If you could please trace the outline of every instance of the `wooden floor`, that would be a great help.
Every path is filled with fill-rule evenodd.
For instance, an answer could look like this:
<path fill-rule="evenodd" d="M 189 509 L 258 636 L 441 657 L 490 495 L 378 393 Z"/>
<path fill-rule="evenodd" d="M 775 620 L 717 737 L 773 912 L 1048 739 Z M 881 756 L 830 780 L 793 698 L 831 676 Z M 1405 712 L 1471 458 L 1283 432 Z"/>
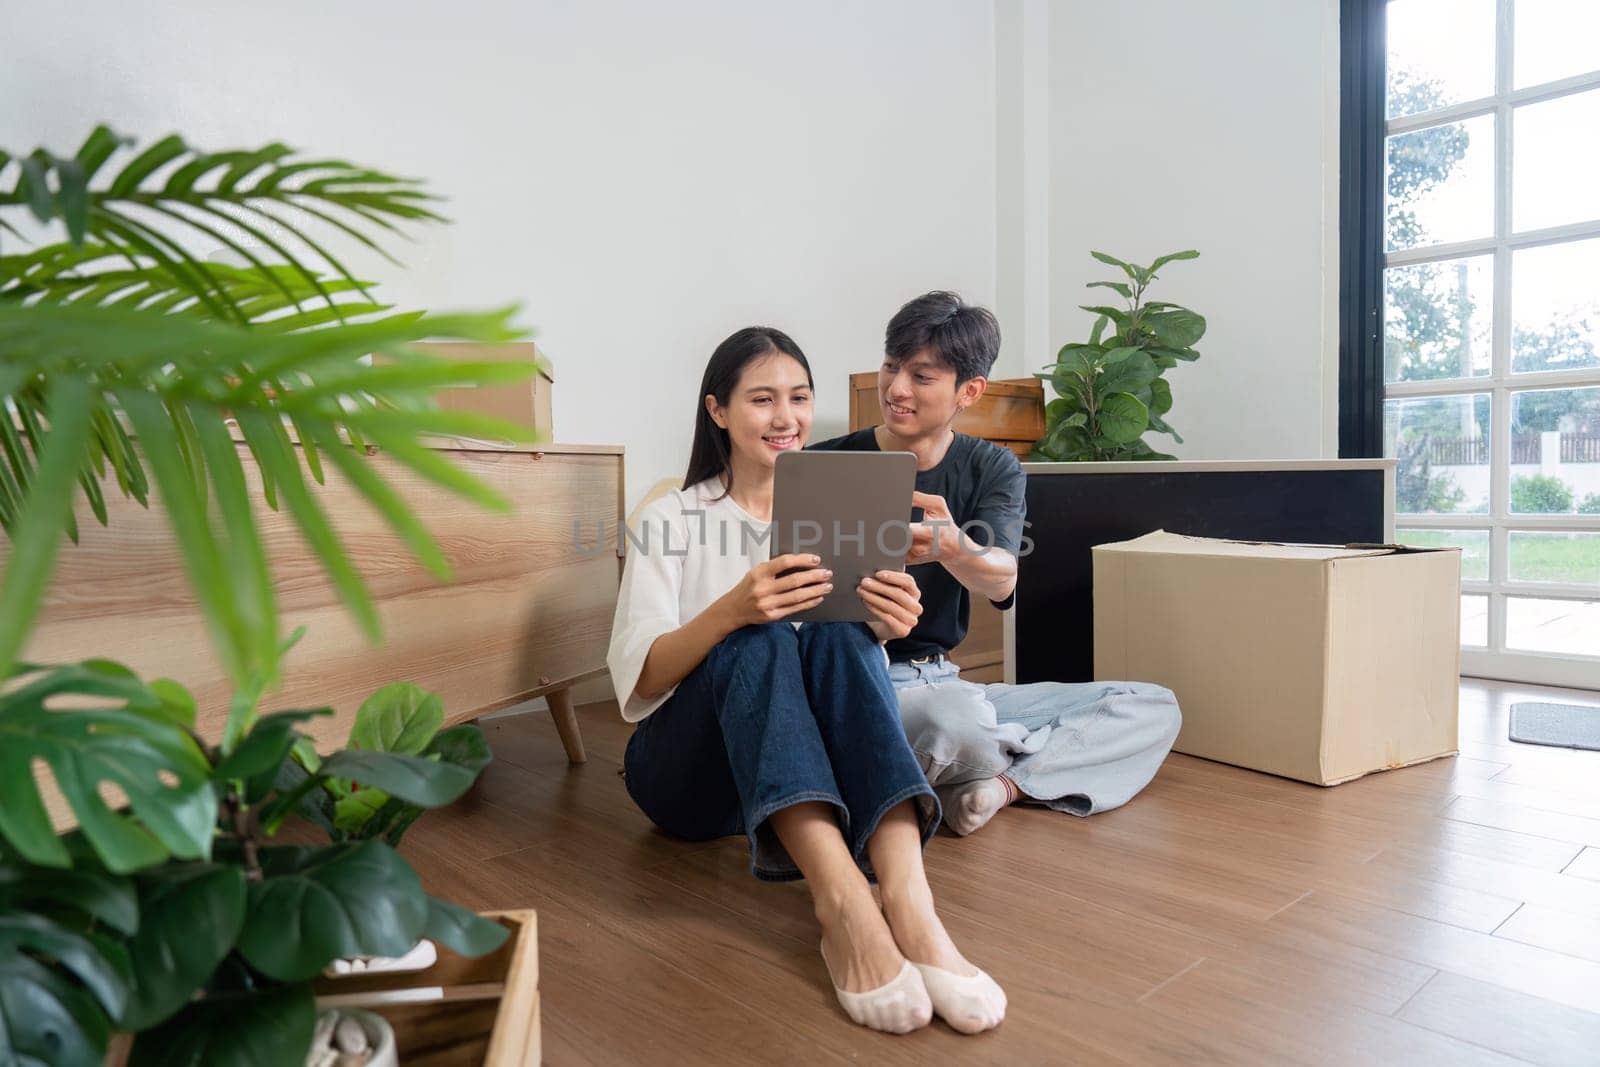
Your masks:
<path fill-rule="evenodd" d="M 743 839 L 693 845 L 663 837 L 633 808 L 616 773 L 628 730 L 609 703 L 580 710 L 590 762 L 570 770 L 549 718 L 531 714 L 484 722 L 497 759 L 463 802 L 422 818 L 403 845 L 431 890 L 478 908 L 535 907 L 539 913 L 544 1048 L 548 1064 L 819 1062 L 1195 1063 L 1600 1063 L 1600 754 L 1510 744 L 1506 718 L 1513 699 L 1567 699 L 1600 707 L 1600 695 L 1463 680 L 1461 757 L 1380 774 L 1328 790 L 1176 755 L 1146 792 L 1122 809 L 1087 819 L 1013 808 L 970 839 L 940 834 L 927 851 L 927 868 L 956 943 L 1008 989 L 1009 1018 L 997 1032 L 964 1038 L 938 1023 L 909 1037 L 885 1037 L 848 1024 L 831 997 L 804 887 L 759 883 L 749 876 Z"/>

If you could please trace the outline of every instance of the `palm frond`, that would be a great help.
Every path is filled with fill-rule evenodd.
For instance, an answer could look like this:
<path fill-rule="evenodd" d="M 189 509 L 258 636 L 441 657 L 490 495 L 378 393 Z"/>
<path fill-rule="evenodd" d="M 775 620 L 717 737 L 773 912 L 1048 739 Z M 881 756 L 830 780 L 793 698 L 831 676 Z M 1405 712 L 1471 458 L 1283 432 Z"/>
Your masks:
<path fill-rule="evenodd" d="M 334 159 L 298 160 L 290 147 L 274 143 L 261 148 L 210 153 L 192 147 L 177 135 L 168 135 L 113 166 L 113 157 L 132 143 L 100 125 L 73 157 L 60 157 L 42 148 L 20 155 L 0 150 L 0 225 L 9 211 L 28 210 L 39 223 L 64 222 L 73 247 L 92 240 L 128 258 L 134 266 L 167 275 L 217 316 L 244 323 L 251 320 L 228 291 L 224 273 L 187 252 L 179 238 L 190 233 L 225 245 L 266 276 L 266 265 L 246 243 L 229 236 L 230 226 L 246 234 L 307 284 L 296 292 L 296 305 L 314 297 L 321 307 L 338 307 L 324 277 L 336 276 L 371 300 L 365 285 L 323 244 L 287 225 L 280 211 L 302 211 L 388 257 L 375 237 L 377 231 L 399 232 L 396 221 L 444 221 L 430 206 L 438 200 L 420 182 Z M 272 231 L 281 229 L 290 236 L 282 241 Z"/>
<path fill-rule="evenodd" d="M 435 573 L 447 571 L 441 552 L 350 442 L 370 441 L 428 479 L 488 507 L 505 508 L 504 500 L 422 443 L 423 434 L 456 434 L 513 442 L 533 440 L 532 429 L 505 421 L 438 410 L 431 397 L 441 388 L 514 380 L 532 375 L 535 364 L 454 363 L 412 347 L 419 340 L 441 337 L 487 342 L 512 340 L 511 312 L 449 316 L 392 315 L 301 330 L 250 329 L 233 322 L 65 300 L 53 302 L 0 302 L 0 516 L 14 545 L 0 587 L 7 625 L 0 637 L 0 678 L 9 670 L 38 611 L 62 532 L 71 532 L 71 504 L 80 488 L 104 522 L 99 486 L 107 480 L 142 502 L 153 485 L 166 511 L 211 632 L 232 677 L 276 676 L 277 610 L 266 558 L 246 493 L 239 451 L 225 420 L 235 419 L 275 506 L 282 501 L 355 617 L 374 639 L 380 627 L 364 584 L 304 475 L 323 480 L 317 454 L 326 455 Z M 230 268 L 238 276 L 233 298 L 269 304 L 286 299 L 256 272 Z M 390 362 L 370 365 L 367 355 L 380 354 Z"/>

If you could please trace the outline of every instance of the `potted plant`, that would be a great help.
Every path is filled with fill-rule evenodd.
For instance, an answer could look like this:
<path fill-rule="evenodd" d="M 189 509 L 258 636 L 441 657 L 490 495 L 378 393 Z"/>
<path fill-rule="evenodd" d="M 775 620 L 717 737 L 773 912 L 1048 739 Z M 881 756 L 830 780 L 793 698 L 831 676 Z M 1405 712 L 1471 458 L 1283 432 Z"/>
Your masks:
<path fill-rule="evenodd" d="M 1028 458 L 1047 461 L 1171 460 L 1177 457 L 1155 450 L 1142 437 L 1149 430 L 1171 435 L 1180 445 L 1183 439 L 1163 418 L 1172 407 L 1172 393 L 1163 373 L 1179 364 L 1200 358 L 1193 347 L 1205 333 L 1206 321 L 1193 311 L 1173 303 L 1145 300 L 1145 293 L 1160 268 L 1171 262 L 1198 258 L 1198 251 L 1188 250 L 1158 257 L 1147 267 L 1130 264 L 1100 251 L 1090 252 L 1095 259 L 1120 269 L 1127 279 L 1089 282 L 1088 287 L 1110 288 L 1126 301 L 1125 307 L 1102 305 L 1082 307 L 1097 316 L 1087 343 L 1064 344 L 1054 364 L 1035 376 L 1048 380 L 1057 397 L 1046 406 L 1046 430 Z"/>
<path fill-rule="evenodd" d="M 252 512 L 234 430 L 259 468 L 268 506 L 287 506 L 346 604 L 375 641 L 381 633 L 371 598 L 307 484 L 331 465 L 381 512 L 434 574 L 449 576 L 442 552 L 396 492 L 361 459 L 369 442 L 423 476 L 493 508 L 507 503 L 424 446 L 427 433 L 531 441 L 531 430 L 502 420 L 438 410 L 431 397 L 438 388 L 526 379 L 533 363 L 450 363 L 410 347 L 421 338 L 511 339 L 510 312 L 445 316 L 393 313 L 298 221 L 309 219 L 379 252 L 378 232 L 439 218 L 420 183 L 336 160 L 302 160 L 282 145 L 205 154 L 173 135 L 131 154 L 126 140 L 99 126 L 74 155 L 0 153 L 0 523 L 10 544 L 0 588 L 0 1061 L 100 1064 L 112 1031 L 134 1032 L 134 1063 L 302 1063 L 316 1022 L 309 979 L 336 957 L 401 955 L 424 935 L 469 956 L 495 948 L 506 929 L 429 895 L 391 844 L 419 810 L 451 802 L 470 786 L 488 756 L 479 736 L 449 730 L 423 743 L 358 747 L 317 755 L 298 728 L 329 708 L 257 712 L 294 637 L 282 640 L 269 564 Z M 77 540 L 76 498 L 104 524 L 106 484 L 148 506 L 153 489 L 169 521 L 216 648 L 237 688 L 221 738 L 196 734 L 194 697 L 172 679 L 145 680 L 110 659 L 51 666 L 19 661 L 64 535 Z M 358 799 L 330 821 L 334 839 L 320 848 L 278 844 L 273 835 L 292 816 L 322 822 L 331 783 Z M 45 764 L 78 822 L 68 834 L 55 833 L 33 773 Z M 428 694 L 398 690 L 379 697 L 367 724 L 398 704 L 427 705 Z M 225 246 L 246 266 L 219 266 L 196 253 L 195 240 Z M 66 238 L 23 245 L 25 228 L 49 236 Z M 122 794 L 115 806 L 100 796 L 106 784 Z"/>

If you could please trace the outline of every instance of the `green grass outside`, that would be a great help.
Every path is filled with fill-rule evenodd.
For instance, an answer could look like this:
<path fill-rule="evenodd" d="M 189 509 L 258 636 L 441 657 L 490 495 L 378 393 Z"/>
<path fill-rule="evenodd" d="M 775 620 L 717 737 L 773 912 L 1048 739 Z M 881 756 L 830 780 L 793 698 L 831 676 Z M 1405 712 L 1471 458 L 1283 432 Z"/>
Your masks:
<path fill-rule="evenodd" d="M 1511 531 L 1509 578 L 1519 581 L 1536 581 L 1600 585 L 1600 533 L 1577 534 Z M 1463 549 L 1462 576 L 1464 580 L 1488 581 L 1489 535 L 1487 531 L 1399 530 L 1396 535 L 1402 543 L 1422 547 L 1458 546 Z"/>

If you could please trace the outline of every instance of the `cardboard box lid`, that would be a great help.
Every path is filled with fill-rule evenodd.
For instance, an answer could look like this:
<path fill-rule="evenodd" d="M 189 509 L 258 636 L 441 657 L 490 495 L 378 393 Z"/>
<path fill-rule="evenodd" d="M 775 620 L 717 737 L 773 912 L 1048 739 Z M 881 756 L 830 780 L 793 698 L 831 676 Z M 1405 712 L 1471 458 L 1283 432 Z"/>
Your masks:
<path fill-rule="evenodd" d="M 1092 552 L 1144 553 L 1221 558 L 1238 557 L 1261 559 L 1324 562 L 1332 560 L 1439 551 L 1460 551 L 1459 547 L 1423 548 L 1400 545 L 1314 545 L 1220 539 L 1188 536 L 1157 530 L 1136 539 L 1094 546 Z"/>

